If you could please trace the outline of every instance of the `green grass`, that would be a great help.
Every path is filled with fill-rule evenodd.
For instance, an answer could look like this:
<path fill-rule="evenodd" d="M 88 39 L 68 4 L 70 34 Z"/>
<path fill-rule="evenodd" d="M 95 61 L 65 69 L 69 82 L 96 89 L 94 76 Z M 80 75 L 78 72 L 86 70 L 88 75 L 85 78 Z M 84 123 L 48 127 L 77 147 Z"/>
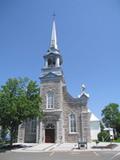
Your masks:
<path fill-rule="evenodd" d="M 120 138 L 116 139 L 118 140 L 113 140 L 113 142 L 117 142 L 120 143 Z"/>

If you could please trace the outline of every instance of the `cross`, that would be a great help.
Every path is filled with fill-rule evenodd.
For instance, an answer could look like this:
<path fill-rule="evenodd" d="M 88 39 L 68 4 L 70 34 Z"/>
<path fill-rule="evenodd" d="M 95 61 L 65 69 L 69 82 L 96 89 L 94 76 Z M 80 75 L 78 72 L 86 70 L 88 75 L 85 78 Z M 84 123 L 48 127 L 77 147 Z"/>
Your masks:
<path fill-rule="evenodd" d="M 53 14 L 53 19 L 55 19 L 56 15 L 54 11 Z"/>

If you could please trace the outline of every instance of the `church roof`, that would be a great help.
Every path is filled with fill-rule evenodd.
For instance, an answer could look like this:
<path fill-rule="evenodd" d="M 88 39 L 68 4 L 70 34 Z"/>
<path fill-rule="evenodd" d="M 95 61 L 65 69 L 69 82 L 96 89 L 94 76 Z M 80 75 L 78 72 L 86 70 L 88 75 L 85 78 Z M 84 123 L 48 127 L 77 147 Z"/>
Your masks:
<path fill-rule="evenodd" d="M 83 96 L 83 95 L 87 97 L 88 99 L 90 96 L 88 93 L 84 92 L 83 92 L 79 95 L 78 96 L 79 98 Z"/>

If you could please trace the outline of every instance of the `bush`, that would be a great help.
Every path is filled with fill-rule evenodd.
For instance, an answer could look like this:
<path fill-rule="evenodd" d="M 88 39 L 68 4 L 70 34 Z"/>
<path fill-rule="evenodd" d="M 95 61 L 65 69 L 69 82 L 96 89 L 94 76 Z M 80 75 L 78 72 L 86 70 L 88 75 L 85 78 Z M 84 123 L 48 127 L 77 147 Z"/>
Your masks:
<path fill-rule="evenodd" d="M 104 142 L 109 142 L 110 140 L 110 136 L 109 132 L 105 131 L 101 131 L 98 135 L 98 140 Z"/>

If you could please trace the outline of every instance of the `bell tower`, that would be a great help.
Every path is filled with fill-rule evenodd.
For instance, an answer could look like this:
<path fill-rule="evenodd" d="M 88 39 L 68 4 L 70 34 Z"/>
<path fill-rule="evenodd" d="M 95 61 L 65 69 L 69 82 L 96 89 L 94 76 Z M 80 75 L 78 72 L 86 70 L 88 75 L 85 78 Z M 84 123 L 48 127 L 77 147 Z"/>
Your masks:
<path fill-rule="evenodd" d="M 60 53 L 60 50 L 58 48 L 57 39 L 56 26 L 55 19 L 55 15 L 53 18 L 52 26 L 52 30 L 51 37 L 50 46 L 47 52 L 44 56 L 44 67 L 42 69 L 42 76 L 40 77 L 43 77 L 49 73 L 52 73 L 56 75 L 57 76 L 63 76 L 63 72 L 61 66 L 63 62 L 62 57 Z"/>

